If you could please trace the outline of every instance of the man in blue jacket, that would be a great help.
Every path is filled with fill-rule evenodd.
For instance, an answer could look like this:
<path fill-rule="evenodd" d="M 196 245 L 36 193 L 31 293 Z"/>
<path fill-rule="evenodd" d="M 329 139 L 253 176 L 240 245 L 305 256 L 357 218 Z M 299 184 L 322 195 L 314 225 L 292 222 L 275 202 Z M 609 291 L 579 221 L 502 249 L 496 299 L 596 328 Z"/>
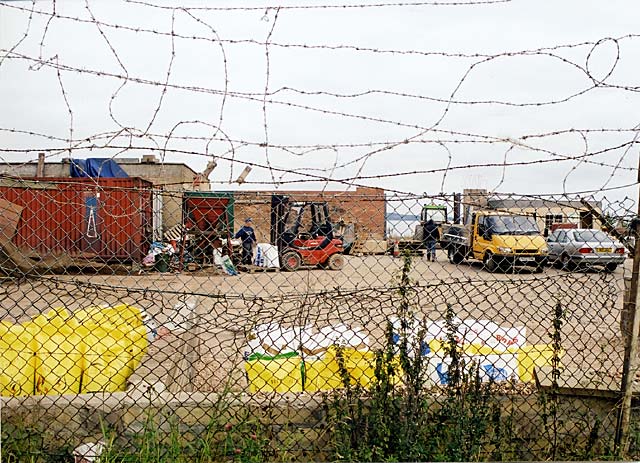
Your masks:
<path fill-rule="evenodd" d="M 256 236 L 254 230 L 251 226 L 252 222 L 252 218 L 248 218 L 245 220 L 245 224 L 235 235 L 235 239 L 242 239 L 242 264 L 248 265 L 252 263 L 253 250 L 253 246 L 257 241 Z"/>

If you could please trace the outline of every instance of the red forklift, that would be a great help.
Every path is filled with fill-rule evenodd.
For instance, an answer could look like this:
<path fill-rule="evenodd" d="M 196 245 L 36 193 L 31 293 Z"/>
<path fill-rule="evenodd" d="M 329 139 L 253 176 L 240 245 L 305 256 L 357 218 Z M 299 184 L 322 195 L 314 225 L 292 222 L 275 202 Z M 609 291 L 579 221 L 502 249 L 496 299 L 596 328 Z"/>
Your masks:
<path fill-rule="evenodd" d="M 271 244 L 277 246 L 282 270 L 289 271 L 295 271 L 302 267 L 318 267 L 338 270 L 344 267 L 343 243 L 341 239 L 335 237 L 326 202 L 291 202 L 288 196 L 280 195 L 273 195 L 271 202 Z"/>

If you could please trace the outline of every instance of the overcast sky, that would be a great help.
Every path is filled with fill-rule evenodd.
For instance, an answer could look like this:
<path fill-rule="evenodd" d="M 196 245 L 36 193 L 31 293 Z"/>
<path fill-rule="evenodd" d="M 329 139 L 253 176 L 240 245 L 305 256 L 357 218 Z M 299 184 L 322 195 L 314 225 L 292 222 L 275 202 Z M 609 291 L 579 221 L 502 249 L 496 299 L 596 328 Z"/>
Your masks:
<path fill-rule="evenodd" d="M 640 124 L 639 95 L 640 29 L 640 5 L 637 1 L 519 0 L 489 4 L 383 6 L 364 8 L 280 8 L 266 2 L 132 2 L 92 1 L 57 1 L 55 5 L 45 1 L 0 1 L 0 145 L 3 162 L 33 160 L 40 149 L 51 149 L 49 161 L 69 157 L 135 157 L 152 152 L 170 162 L 184 162 L 199 172 L 214 155 L 218 165 L 210 177 L 214 189 L 239 189 L 233 181 L 248 162 L 255 167 L 248 177 L 243 189 L 277 188 L 292 189 L 345 189 L 351 184 L 379 186 L 400 192 L 437 194 L 472 187 L 527 194 L 568 193 L 614 188 L 601 193 L 612 198 L 637 195 L 635 187 L 615 188 L 636 182 L 639 145 L 633 145 Z M 323 2 L 297 0 L 280 6 L 319 6 Z M 33 149 L 30 154 L 12 153 L 8 149 Z M 6 129 L 40 133 L 47 137 L 11 132 Z M 530 164 L 500 167 L 503 162 Z M 327 177 L 343 183 L 317 181 Z M 120 137 L 100 137 L 120 131 Z M 325 5 L 349 4 L 340 0 Z M 224 9 L 244 6 L 258 9 Z"/>

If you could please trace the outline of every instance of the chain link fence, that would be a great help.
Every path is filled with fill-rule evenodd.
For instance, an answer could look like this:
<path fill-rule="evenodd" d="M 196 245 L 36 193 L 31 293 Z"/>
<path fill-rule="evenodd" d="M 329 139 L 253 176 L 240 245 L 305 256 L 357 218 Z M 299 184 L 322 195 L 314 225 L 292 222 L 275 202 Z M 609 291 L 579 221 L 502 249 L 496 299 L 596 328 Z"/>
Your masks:
<path fill-rule="evenodd" d="M 372 189 L 338 192 L 259 193 L 157 190 L 139 179 L 35 179 L 3 177 L 0 189 L 3 290 L 1 354 L 2 461 L 61 461 L 101 454 L 101 461 L 354 461 L 584 459 L 613 456 L 627 337 L 630 333 L 622 296 L 632 268 L 629 252 L 635 244 L 630 228 L 636 202 L 574 197 L 508 197 L 477 190 L 435 197 L 403 197 Z M 637 455 L 635 419 L 631 420 L 629 455 Z"/>
<path fill-rule="evenodd" d="M 636 75 L 626 63 L 639 37 L 621 18 L 638 16 L 631 1 L 606 10 L 584 2 L 546 10 L 544 4 L 495 0 L 258 3 L 166 2 L 159 0 L 57 2 L 0 0 L 0 225 L 0 462 L 118 462 L 475 461 L 640 459 L 637 383 L 638 338 L 640 334 L 637 175 Z"/>

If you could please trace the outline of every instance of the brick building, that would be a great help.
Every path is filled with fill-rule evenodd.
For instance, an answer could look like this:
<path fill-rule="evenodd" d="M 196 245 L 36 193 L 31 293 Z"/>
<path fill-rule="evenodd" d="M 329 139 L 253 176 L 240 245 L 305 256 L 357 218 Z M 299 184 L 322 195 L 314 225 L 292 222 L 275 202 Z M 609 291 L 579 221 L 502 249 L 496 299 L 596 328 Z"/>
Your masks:
<path fill-rule="evenodd" d="M 253 220 L 253 225 L 259 242 L 270 242 L 270 211 L 272 194 L 280 194 L 289 196 L 291 200 L 296 202 L 313 201 L 324 201 L 328 203 L 330 216 L 333 223 L 344 222 L 345 225 L 353 225 L 355 233 L 360 237 L 382 239 L 385 233 L 385 212 L 386 204 L 384 190 L 376 188 L 359 187 L 354 191 L 289 191 L 267 192 L 234 192 L 234 206 L 235 226 L 236 230 L 242 227 L 244 219 L 250 216 Z"/>
<path fill-rule="evenodd" d="M 285 191 L 233 192 L 234 202 L 234 231 L 238 230 L 247 216 L 253 219 L 258 241 L 263 242 L 270 242 L 270 217 L 271 195 L 276 194 L 288 195 L 292 201 L 326 201 L 329 206 L 329 212 L 333 223 L 342 222 L 361 238 L 384 239 L 386 203 L 384 190 L 370 187 L 359 187 L 354 191 Z M 154 207 L 154 228 L 159 238 L 161 232 L 179 226 L 182 222 L 182 214 L 183 192 L 188 191 L 210 191 L 210 185 L 207 179 L 201 179 L 199 175 L 188 166 L 182 163 L 161 163 L 153 154 L 140 158 L 118 158 L 114 159 L 130 177 L 139 177 L 152 183 L 157 192 Z M 64 178 L 70 176 L 70 163 L 68 159 L 61 162 L 52 162 L 8 163 L 0 166 L 0 174 L 18 177 Z"/>

